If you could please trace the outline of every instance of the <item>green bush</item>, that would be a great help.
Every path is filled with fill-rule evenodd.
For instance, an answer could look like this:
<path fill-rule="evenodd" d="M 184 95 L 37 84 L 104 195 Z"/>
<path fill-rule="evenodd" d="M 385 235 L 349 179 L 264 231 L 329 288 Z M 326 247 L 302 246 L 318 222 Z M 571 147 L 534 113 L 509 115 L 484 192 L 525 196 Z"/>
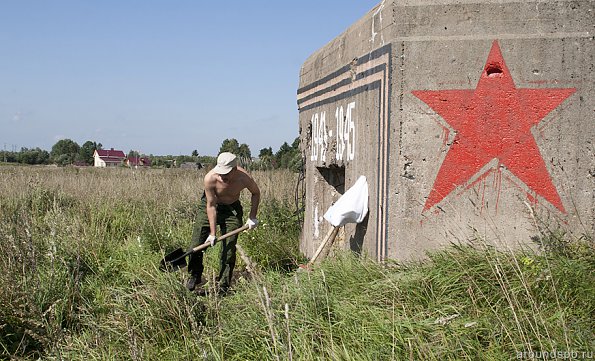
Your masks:
<path fill-rule="evenodd" d="M 244 234 L 240 238 L 241 246 L 245 248 L 247 252 L 254 262 L 264 269 L 278 270 L 288 270 L 295 269 L 299 263 L 303 258 L 300 254 L 298 241 L 301 226 L 292 208 L 288 205 L 273 199 L 265 202 L 261 205 L 259 215 L 259 226 L 253 230 Z"/>

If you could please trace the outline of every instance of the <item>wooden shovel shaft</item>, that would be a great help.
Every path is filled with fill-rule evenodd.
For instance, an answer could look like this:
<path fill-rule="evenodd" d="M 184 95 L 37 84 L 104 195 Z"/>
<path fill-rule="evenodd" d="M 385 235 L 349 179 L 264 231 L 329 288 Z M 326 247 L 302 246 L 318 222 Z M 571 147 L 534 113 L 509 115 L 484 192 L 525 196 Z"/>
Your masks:
<path fill-rule="evenodd" d="M 317 261 L 323 250 L 328 245 L 333 243 L 336 237 L 340 227 L 333 226 L 333 228 L 329 230 L 329 231 L 312 257 L 308 263 L 308 267 L 312 265 Z"/>
<path fill-rule="evenodd" d="M 237 229 L 227 233 L 219 237 L 215 240 L 215 244 L 220 241 L 234 235 L 239 233 L 249 228 L 247 224 Z M 204 243 L 202 244 L 197 246 L 191 250 L 188 254 L 200 251 L 209 247 L 210 247 L 210 243 Z"/>
<path fill-rule="evenodd" d="M 195 247 L 191 250 L 185 253 L 181 256 L 177 258 L 174 260 L 170 261 L 170 263 L 174 263 L 179 260 L 191 254 L 196 252 L 201 251 L 209 247 L 210 247 L 210 243 L 204 243 Z M 225 234 L 219 237 L 215 240 L 215 244 L 220 241 L 248 229 L 249 227 L 247 224 L 246 225 Z"/>

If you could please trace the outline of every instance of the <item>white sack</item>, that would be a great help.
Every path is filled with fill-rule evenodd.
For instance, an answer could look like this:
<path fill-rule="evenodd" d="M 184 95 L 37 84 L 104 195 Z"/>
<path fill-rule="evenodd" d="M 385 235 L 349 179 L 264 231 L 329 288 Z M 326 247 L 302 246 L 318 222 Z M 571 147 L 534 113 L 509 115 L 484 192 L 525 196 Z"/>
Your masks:
<path fill-rule="evenodd" d="M 324 215 L 324 218 L 334 226 L 336 227 L 345 225 L 347 223 L 360 223 L 365 217 L 368 211 L 368 185 L 365 176 L 361 175 L 353 186 L 342 195 L 327 211 Z"/>

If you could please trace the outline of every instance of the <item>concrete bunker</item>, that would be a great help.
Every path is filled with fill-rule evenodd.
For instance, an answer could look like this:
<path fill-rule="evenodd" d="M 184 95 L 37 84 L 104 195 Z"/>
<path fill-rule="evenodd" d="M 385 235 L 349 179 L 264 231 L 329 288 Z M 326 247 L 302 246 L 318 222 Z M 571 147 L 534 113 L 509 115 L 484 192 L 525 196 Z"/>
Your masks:
<path fill-rule="evenodd" d="M 387 258 L 406 260 L 423 258 L 427 251 L 474 239 L 505 248 L 527 245 L 534 236 L 542 233 L 539 223 L 577 235 L 586 234 L 592 237 L 595 226 L 595 146 L 595 129 L 591 120 L 594 100 L 593 11 L 595 1 L 557 1 L 539 2 L 539 12 L 535 12 L 535 2 L 423 0 L 396 1 L 383 1 L 343 33 L 308 58 L 302 66 L 297 94 L 301 146 L 306 158 L 305 172 L 306 198 L 301 250 L 310 257 L 330 227 L 322 216 L 332 203 L 362 175 L 367 177 L 369 188 L 369 213 L 365 225 L 345 225 L 342 247 L 363 252 L 381 261 Z"/>

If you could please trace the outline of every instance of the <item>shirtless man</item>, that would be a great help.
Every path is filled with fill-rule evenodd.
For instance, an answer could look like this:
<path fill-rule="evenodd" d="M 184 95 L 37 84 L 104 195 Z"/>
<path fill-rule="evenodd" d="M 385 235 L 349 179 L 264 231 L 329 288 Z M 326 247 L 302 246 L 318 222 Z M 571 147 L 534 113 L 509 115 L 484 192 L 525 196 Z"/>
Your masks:
<path fill-rule="evenodd" d="M 240 227 L 243 221 L 243 209 L 239 200 L 241 191 L 247 188 L 251 193 L 251 206 L 247 224 L 250 230 L 258 226 L 257 215 L 260 198 L 260 189 L 249 174 L 241 167 L 237 166 L 237 158 L 233 153 L 225 152 L 218 156 L 217 165 L 204 176 L 204 192 L 199 205 L 199 210 L 192 233 L 192 243 L 189 249 L 193 248 L 202 243 L 214 244 L 216 240 L 216 226 L 219 225 L 222 234 L 230 232 Z M 220 270 L 218 278 L 220 293 L 226 293 L 229 288 L 236 259 L 236 245 L 238 236 L 237 234 L 221 241 Z M 193 291 L 200 282 L 204 268 L 203 261 L 203 251 L 190 254 L 188 265 L 189 278 L 186 285 L 188 290 Z"/>

